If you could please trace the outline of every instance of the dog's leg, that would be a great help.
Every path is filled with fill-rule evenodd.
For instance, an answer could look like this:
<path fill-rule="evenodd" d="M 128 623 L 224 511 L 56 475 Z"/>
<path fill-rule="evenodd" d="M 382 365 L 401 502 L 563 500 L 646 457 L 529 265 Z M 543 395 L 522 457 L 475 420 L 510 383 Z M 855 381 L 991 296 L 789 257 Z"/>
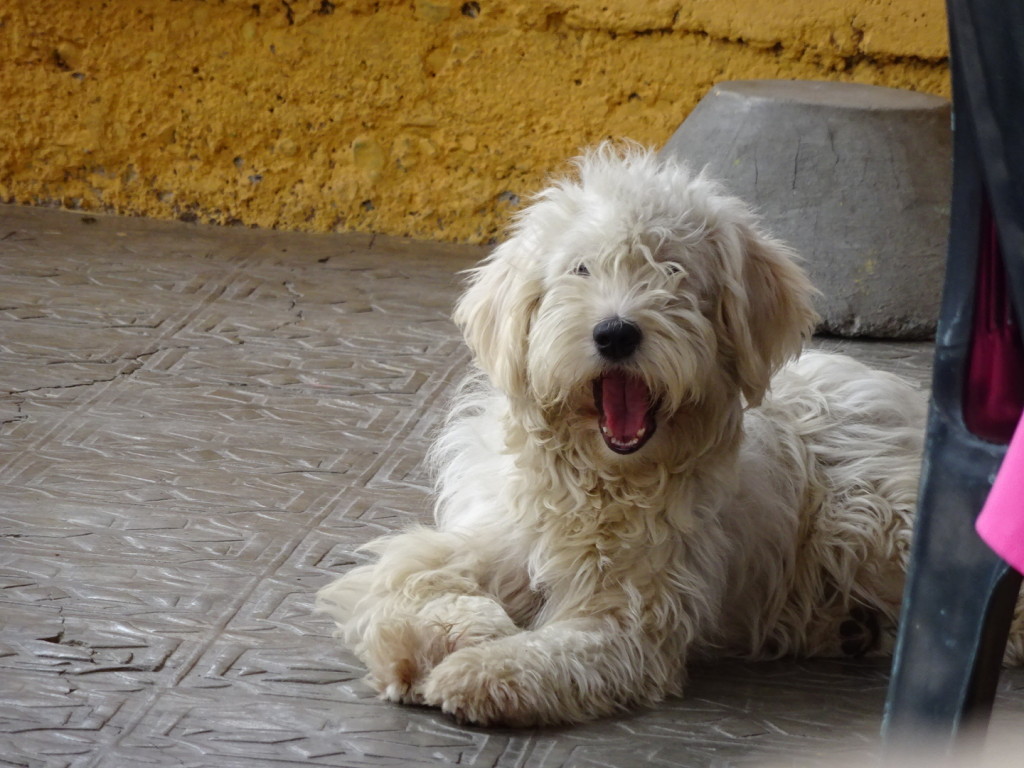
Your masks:
<path fill-rule="evenodd" d="M 420 684 L 428 672 L 448 654 L 481 642 L 520 631 L 495 596 L 486 591 L 483 578 L 496 558 L 489 548 L 466 541 L 465 537 L 423 528 L 372 543 L 369 548 L 381 556 L 377 562 L 354 569 L 318 592 L 317 609 L 331 615 L 339 626 L 339 634 L 369 669 L 368 682 L 388 700 L 404 703 L 421 703 Z"/>
<path fill-rule="evenodd" d="M 523 726 L 585 721 L 635 705 L 653 705 L 667 694 L 679 692 L 682 681 L 683 651 L 669 634 L 659 639 L 638 629 L 626 629 L 614 617 L 593 617 L 556 621 L 534 631 L 528 631 L 459 650 L 446 658 L 432 670 L 423 687 L 424 703 L 438 707 L 460 721 L 482 725 L 501 724 Z"/>

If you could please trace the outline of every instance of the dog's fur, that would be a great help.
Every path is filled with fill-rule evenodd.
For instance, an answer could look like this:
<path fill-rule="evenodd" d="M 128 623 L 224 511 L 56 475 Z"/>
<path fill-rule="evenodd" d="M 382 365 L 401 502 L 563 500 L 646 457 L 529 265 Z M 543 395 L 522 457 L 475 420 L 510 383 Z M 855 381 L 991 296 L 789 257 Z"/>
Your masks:
<path fill-rule="evenodd" d="M 705 178 L 641 149 L 601 147 L 577 160 L 577 174 L 548 188 L 519 216 L 508 239 L 474 272 L 455 312 L 480 372 L 465 385 L 434 454 L 440 478 L 435 528 L 420 527 L 370 544 L 377 561 L 355 568 L 319 592 L 318 605 L 338 622 L 344 640 L 369 667 L 369 680 L 388 700 L 436 706 L 466 722 L 523 725 L 585 720 L 680 693 L 687 661 L 729 654 L 753 658 L 871 652 L 896 623 L 916 498 L 925 409 L 923 395 L 901 380 L 835 354 L 799 353 L 814 324 L 812 289 L 790 250 L 764 233 L 748 209 Z M 629 320 L 643 334 L 636 349 L 614 360 L 600 353 L 593 329 L 608 317 Z M 650 408 L 641 424 L 635 404 L 642 395 Z M 602 405 L 602 395 L 634 405 Z"/>

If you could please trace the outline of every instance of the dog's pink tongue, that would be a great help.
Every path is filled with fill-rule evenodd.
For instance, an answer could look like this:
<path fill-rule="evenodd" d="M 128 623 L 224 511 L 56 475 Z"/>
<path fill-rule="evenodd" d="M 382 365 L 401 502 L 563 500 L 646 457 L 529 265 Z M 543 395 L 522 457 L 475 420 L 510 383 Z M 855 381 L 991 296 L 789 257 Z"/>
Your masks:
<path fill-rule="evenodd" d="M 650 408 L 650 392 L 642 380 L 622 372 L 610 372 L 601 377 L 601 391 L 602 423 L 603 431 L 617 443 L 626 446 L 636 442 L 643 437 L 647 426 L 647 415 Z"/>

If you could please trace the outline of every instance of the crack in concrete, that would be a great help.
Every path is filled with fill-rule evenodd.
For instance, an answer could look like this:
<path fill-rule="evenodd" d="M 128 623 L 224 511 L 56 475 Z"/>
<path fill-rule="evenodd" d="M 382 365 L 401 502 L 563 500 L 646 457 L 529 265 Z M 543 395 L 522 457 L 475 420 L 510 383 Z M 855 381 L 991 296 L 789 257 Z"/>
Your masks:
<path fill-rule="evenodd" d="M 157 350 L 152 351 L 122 358 L 116 358 L 110 362 L 100 361 L 54 361 L 47 364 L 72 364 L 76 363 L 83 364 L 91 363 L 110 364 L 127 360 L 132 361 L 129 365 L 112 376 L 103 378 L 93 378 L 86 381 L 66 384 L 56 384 L 17 390 L 10 390 L 5 393 L 10 396 L 27 394 L 51 390 L 61 390 L 95 386 L 99 384 L 109 383 L 118 379 L 130 377 L 144 366 L 143 358 L 147 358 L 157 353 Z"/>
<path fill-rule="evenodd" d="M 177 348 L 188 348 L 186 347 L 167 347 L 136 354 L 126 355 L 118 357 L 104 358 L 81 360 L 53 360 L 46 363 L 47 366 L 67 365 L 111 365 L 124 362 L 138 362 L 143 358 L 148 358 L 166 349 Z"/>
<path fill-rule="evenodd" d="M 602 32 L 614 38 L 623 37 L 667 36 L 674 35 L 699 37 L 709 43 L 760 49 L 778 56 L 787 53 L 801 59 L 808 57 L 824 68 L 846 71 L 861 63 L 920 65 L 934 66 L 947 63 L 949 56 L 929 57 L 907 54 L 864 51 L 861 46 L 865 35 L 864 29 L 851 19 L 849 25 L 852 47 L 835 44 L 830 46 L 800 41 L 788 41 L 781 38 L 755 39 L 741 35 L 733 36 L 712 31 L 698 24 L 691 27 L 678 24 L 678 10 L 670 24 L 639 29 L 616 28 L 614 24 L 589 23 L 585 22 L 570 23 L 565 21 L 565 14 L 551 14 L 546 22 L 573 32 Z"/>

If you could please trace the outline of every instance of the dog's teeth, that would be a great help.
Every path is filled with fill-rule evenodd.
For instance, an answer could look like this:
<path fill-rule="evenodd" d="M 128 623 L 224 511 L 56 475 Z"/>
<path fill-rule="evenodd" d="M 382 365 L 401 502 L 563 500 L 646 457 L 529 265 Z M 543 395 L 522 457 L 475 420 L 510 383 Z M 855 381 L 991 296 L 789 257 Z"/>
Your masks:
<path fill-rule="evenodd" d="M 641 427 L 636 434 L 636 440 L 642 439 L 646 432 L 646 428 L 645 427 Z"/>
<path fill-rule="evenodd" d="M 602 425 L 601 428 L 602 433 L 606 435 L 611 435 L 611 432 L 607 425 Z"/>

